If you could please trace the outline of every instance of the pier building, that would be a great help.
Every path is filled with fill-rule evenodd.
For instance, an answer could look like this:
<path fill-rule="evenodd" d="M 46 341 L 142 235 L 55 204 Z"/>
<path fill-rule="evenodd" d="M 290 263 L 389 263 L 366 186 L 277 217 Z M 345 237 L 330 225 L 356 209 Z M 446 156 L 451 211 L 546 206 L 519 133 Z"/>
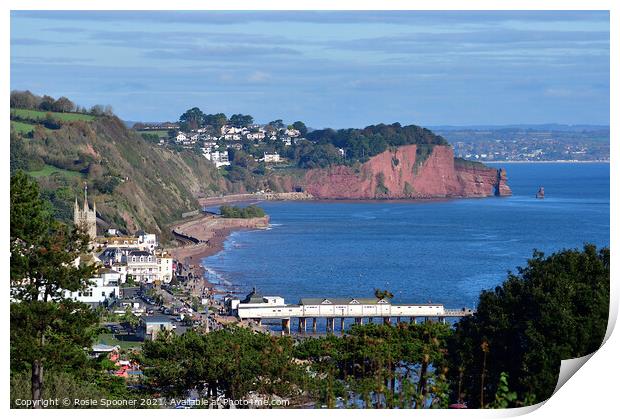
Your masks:
<path fill-rule="evenodd" d="M 355 324 L 363 324 L 365 320 L 371 322 L 376 318 L 382 319 L 384 323 L 389 324 L 394 320 L 398 322 L 405 320 L 416 322 L 418 318 L 423 320 L 436 319 L 443 322 L 448 318 L 456 318 L 472 315 L 475 311 L 469 308 L 453 309 L 445 308 L 443 304 L 437 303 L 392 303 L 388 298 L 302 298 L 298 304 L 286 304 L 284 298 L 276 296 L 262 296 L 255 289 L 242 300 L 232 298 L 228 302 L 230 312 L 242 320 L 250 319 L 260 323 L 264 320 L 282 320 L 282 330 L 286 333 L 290 333 L 291 319 L 296 319 L 300 334 L 305 332 L 308 321 L 312 321 L 312 329 L 315 333 L 317 329 L 317 319 L 325 319 L 327 332 L 333 332 L 337 319 L 340 323 L 340 329 L 344 331 L 345 319 L 354 319 Z"/>

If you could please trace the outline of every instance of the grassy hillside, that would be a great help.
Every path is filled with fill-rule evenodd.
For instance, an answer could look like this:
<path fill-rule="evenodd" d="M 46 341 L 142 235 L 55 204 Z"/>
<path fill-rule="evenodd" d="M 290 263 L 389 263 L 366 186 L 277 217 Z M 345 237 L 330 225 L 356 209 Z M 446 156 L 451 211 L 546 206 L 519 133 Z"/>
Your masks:
<path fill-rule="evenodd" d="M 43 121 L 48 113 L 55 119 L 61 121 L 93 121 L 96 117 L 92 115 L 81 113 L 65 112 L 48 112 L 36 110 L 11 108 L 11 118 L 13 119 L 17 118 L 26 120 L 39 121 Z"/>
<path fill-rule="evenodd" d="M 10 126 L 11 124 L 11 128 L 21 134 L 28 134 L 34 131 L 35 127 L 35 125 L 18 121 L 11 121 Z"/>
<path fill-rule="evenodd" d="M 125 128 L 121 121 L 114 117 L 94 117 L 89 121 L 65 121 L 58 130 L 37 129 L 28 137 L 15 131 L 11 132 L 11 172 L 22 168 L 38 180 L 44 193 L 53 204 L 58 218 L 68 222 L 72 221 L 72 207 L 75 197 L 81 198 L 81 192 L 85 181 L 89 188 L 89 196 L 96 200 L 98 213 L 102 221 L 131 232 L 141 229 L 157 232 L 166 236 L 166 225 L 180 218 L 182 213 L 199 208 L 196 198 L 222 193 L 233 188 L 222 178 L 213 165 L 200 156 L 189 152 L 179 152 L 159 147 L 146 141 L 139 135 Z"/>

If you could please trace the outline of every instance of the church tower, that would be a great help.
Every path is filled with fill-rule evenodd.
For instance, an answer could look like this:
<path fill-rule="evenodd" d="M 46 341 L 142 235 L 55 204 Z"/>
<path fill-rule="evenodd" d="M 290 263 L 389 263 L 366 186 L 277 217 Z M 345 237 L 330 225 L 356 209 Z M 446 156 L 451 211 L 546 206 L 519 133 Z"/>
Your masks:
<path fill-rule="evenodd" d="M 86 233 L 90 236 L 91 240 L 95 239 L 97 235 L 96 224 L 96 205 L 94 201 L 92 210 L 90 209 L 87 198 L 87 186 L 85 183 L 84 192 L 84 201 L 82 210 L 79 206 L 77 198 L 76 196 L 74 207 L 74 224 L 79 227 L 82 227 Z"/>

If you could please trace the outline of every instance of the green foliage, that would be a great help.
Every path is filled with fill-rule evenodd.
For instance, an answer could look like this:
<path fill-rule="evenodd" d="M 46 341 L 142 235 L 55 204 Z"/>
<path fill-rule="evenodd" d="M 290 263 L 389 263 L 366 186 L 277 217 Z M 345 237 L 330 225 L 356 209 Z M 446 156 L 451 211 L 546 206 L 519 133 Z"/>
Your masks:
<path fill-rule="evenodd" d="M 203 156 L 187 151 L 177 152 L 165 149 L 145 140 L 135 132 L 127 130 L 121 121 L 113 117 L 104 117 L 86 121 L 74 121 L 64 124 L 59 130 L 47 130 L 38 125 L 29 139 L 20 138 L 18 133 L 11 134 L 11 171 L 24 170 L 36 177 L 45 196 L 52 200 L 57 218 L 67 223 L 72 222 L 72 205 L 76 196 L 80 197 L 83 189 L 82 177 L 88 181 L 90 197 L 97 200 L 98 216 L 118 228 L 148 229 L 160 234 L 163 240 L 167 239 L 168 230 L 163 227 L 180 218 L 180 213 L 194 209 L 198 206 L 195 195 L 212 196 L 215 183 L 219 192 L 226 191 L 229 186 Z M 57 190 L 63 190 L 63 194 L 56 194 Z"/>
<path fill-rule="evenodd" d="M 116 188 L 120 185 L 121 182 L 119 178 L 115 176 L 107 176 L 99 178 L 94 180 L 93 185 L 97 190 L 103 194 L 112 194 Z"/>
<path fill-rule="evenodd" d="M 235 114 L 234 114 L 230 116 L 229 122 L 232 126 L 240 128 L 242 127 L 246 127 L 254 123 L 253 117 L 251 115 Z"/>
<path fill-rule="evenodd" d="M 307 132 L 308 134 L 308 129 L 303 121 L 297 121 L 292 124 L 292 126 L 293 128 L 299 131 L 302 137 L 306 136 Z"/>
<path fill-rule="evenodd" d="M 75 366 L 85 363 L 85 355 L 82 349 L 91 345 L 95 331 L 93 326 L 97 321 L 97 315 L 85 305 L 65 298 L 65 292 L 83 290 L 88 286 L 88 278 L 92 277 L 95 266 L 74 266 L 75 259 L 88 250 L 89 237 L 78 230 L 70 230 L 65 226 L 53 220 L 49 205 L 40 198 L 37 183 L 22 172 L 18 171 L 11 177 L 10 200 L 10 243 L 11 249 L 10 272 L 12 302 L 10 306 L 10 330 L 11 370 L 16 372 L 31 370 L 32 378 L 32 400 L 41 400 L 43 387 L 43 371 L 49 368 Z"/>
<path fill-rule="evenodd" d="M 194 130 L 200 128 L 204 123 L 205 118 L 205 114 L 197 107 L 193 107 L 182 114 L 179 118 L 180 125 L 182 130 Z"/>
<path fill-rule="evenodd" d="M 136 315 L 132 313 L 131 308 L 127 307 L 124 314 L 123 315 L 120 320 L 125 323 L 126 323 L 133 328 L 137 327 L 138 326 L 140 321 L 139 319 Z"/>
<path fill-rule="evenodd" d="M 257 206 L 253 205 L 242 207 L 224 205 L 220 207 L 220 213 L 223 218 L 250 218 L 263 217 L 266 215 L 263 209 Z"/>
<path fill-rule="evenodd" d="M 204 121 L 205 125 L 208 125 L 213 127 L 219 132 L 222 126 L 226 125 L 228 123 L 228 119 L 225 114 L 221 113 L 216 113 L 218 114 L 210 114 L 206 115 Z"/>
<path fill-rule="evenodd" d="M 64 225 L 53 220 L 49 205 L 40 198 L 38 184 L 19 170 L 11 179 L 10 201 L 11 239 L 11 271 L 12 295 L 19 301 L 38 301 L 41 295 L 44 301 L 62 300 L 64 291 L 77 291 L 86 288 L 84 280 L 92 275 L 93 267 L 83 266 L 73 267 L 73 261 L 88 248 L 88 236 L 75 229 L 71 231 Z"/>
<path fill-rule="evenodd" d="M 303 340 L 295 349 L 295 357 L 310 362 L 310 371 L 313 378 L 309 390 L 323 404 L 329 407 L 334 407 L 336 398 L 345 394 L 352 394 L 345 408 L 360 402 L 366 407 L 397 407 L 406 408 L 445 407 L 448 402 L 447 382 L 445 375 L 445 359 L 446 339 L 451 334 L 449 326 L 436 323 L 414 324 L 401 323 L 395 326 L 369 324 L 364 326 L 354 326 L 348 334 L 342 337 L 329 336 Z"/>
<path fill-rule="evenodd" d="M 508 373 L 502 372 L 499 378 L 495 399 L 489 406 L 489 407 L 498 409 L 510 407 L 512 403 L 516 402 L 517 396 L 516 392 L 509 391 L 508 380 Z"/>
<path fill-rule="evenodd" d="M 99 400 L 103 398 L 111 398 L 110 394 L 95 384 L 80 380 L 70 373 L 66 372 L 54 372 L 47 375 L 46 385 L 43 391 L 43 400 L 56 399 L 63 401 L 66 397 L 73 403 L 74 399 L 89 400 Z M 21 373 L 11 374 L 10 382 L 11 408 L 24 408 L 24 406 L 17 404 L 16 400 L 31 400 L 31 385 L 30 378 L 27 374 Z M 66 408 L 77 407 L 72 404 L 66 407 L 59 402 L 59 406 L 53 405 L 46 406 L 46 408 Z"/>
<path fill-rule="evenodd" d="M 140 134 L 143 139 L 151 143 L 158 144 L 161 136 L 157 133 L 149 132 L 143 132 Z"/>
<path fill-rule="evenodd" d="M 297 166 L 301 168 L 313 169 L 314 168 L 322 168 L 337 164 L 341 164 L 344 162 L 337 148 L 330 144 L 314 144 L 309 141 L 301 141 L 290 149 L 288 156 L 292 156 L 293 160 L 297 161 Z"/>
<path fill-rule="evenodd" d="M 25 140 L 16 132 L 12 130 L 10 134 L 10 172 L 12 176 L 17 170 L 28 171 L 40 170 L 44 165 L 44 161 L 40 158 L 32 153 L 25 144 Z"/>
<path fill-rule="evenodd" d="M 477 407 L 481 398 L 481 379 L 485 362 L 483 391 L 485 400 L 497 392 L 503 372 L 514 378 L 511 385 L 522 404 L 525 399 L 535 403 L 545 400 L 552 394 L 557 382 L 561 360 L 583 356 L 598 349 L 606 332 L 609 304 L 609 248 L 598 250 L 592 245 L 587 245 L 581 250 L 564 250 L 545 257 L 543 253 L 536 251 L 525 268 L 519 268 L 517 274 L 510 273 L 506 281 L 495 289 L 481 293 L 477 313 L 460 321 L 450 347 L 453 382 L 457 382 L 455 374 L 461 367 L 464 371 L 462 383 L 464 392 L 470 406 Z M 488 342 L 488 350 L 485 354 L 479 349 L 481 342 Z"/>
<path fill-rule="evenodd" d="M 18 121 L 11 121 L 10 124 L 11 130 L 14 130 L 18 133 L 22 135 L 27 135 L 33 132 L 35 128 L 36 127 L 32 124 L 26 123 Z"/>
<path fill-rule="evenodd" d="M 81 173 L 74 171 L 67 170 L 50 165 L 45 165 L 37 170 L 28 171 L 28 175 L 34 178 L 44 177 L 48 177 L 57 174 L 70 177 L 81 177 Z"/>
<path fill-rule="evenodd" d="M 68 121 L 91 121 L 95 119 L 95 116 L 81 113 L 61 112 L 59 111 L 55 112 L 51 112 L 28 109 L 11 108 L 11 119 L 17 119 L 27 121 L 31 121 L 35 123 L 43 123 L 50 116 L 55 121 L 67 122 Z"/>
<path fill-rule="evenodd" d="M 363 161 L 386 150 L 390 147 L 396 147 L 409 144 L 426 145 L 431 147 L 435 145 L 447 145 L 446 140 L 434 134 L 429 130 L 415 125 L 401 126 L 398 122 L 390 125 L 381 124 L 369 126 L 363 129 L 342 129 L 337 131 L 332 129 L 316 130 L 307 134 L 308 139 L 318 144 L 331 144 L 338 148 L 346 149 L 347 163 L 351 163 L 355 161 Z"/>
<path fill-rule="evenodd" d="M 268 123 L 268 125 L 276 129 L 281 129 L 285 128 L 285 126 L 282 119 L 278 119 Z"/>
<path fill-rule="evenodd" d="M 224 394 L 229 398 L 235 400 L 246 397 L 252 390 L 264 395 L 276 395 L 287 398 L 298 394 L 298 384 L 302 379 L 302 368 L 293 362 L 293 341 L 288 337 L 274 337 L 261 333 L 255 333 L 245 328 L 230 327 L 203 335 L 190 331 L 180 336 L 161 333 L 155 341 L 145 341 L 140 359 L 146 367 L 147 381 L 152 390 L 169 395 L 185 395 L 188 390 L 196 389 L 209 398 L 216 399 L 219 394 Z"/>
<path fill-rule="evenodd" d="M 383 197 L 387 197 L 389 194 L 389 189 L 386 187 L 385 182 L 385 176 L 383 172 L 378 172 L 375 177 L 376 183 L 376 196 L 380 198 Z"/>
<path fill-rule="evenodd" d="M 419 144 L 416 148 L 416 158 L 414 166 L 414 172 L 415 174 L 433 152 L 433 146 L 429 144 Z"/>

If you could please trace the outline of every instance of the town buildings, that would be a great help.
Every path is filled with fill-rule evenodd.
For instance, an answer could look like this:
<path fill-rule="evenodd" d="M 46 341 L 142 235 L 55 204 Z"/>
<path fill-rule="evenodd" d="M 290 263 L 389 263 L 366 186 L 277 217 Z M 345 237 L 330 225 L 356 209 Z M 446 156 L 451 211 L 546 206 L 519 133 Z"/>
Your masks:
<path fill-rule="evenodd" d="M 240 127 L 229 125 L 223 125 L 218 129 L 210 126 L 202 127 L 185 132 L 173 129 L 168 140 L 160 143 L 165 146 L 167 142 L 176 147 L 182 147 L 198 151 L 218 168 L 232 165 L 228 150 L 243 150 L 249 154 L 253 154 L 256 161 L 263 161 L 267 163 L 278 163 L 284 160 L 280 154 L 276 151 L 282 147 L 289 147 L 298 141 L 303 140 L 300 130 L 285 127 L 275 128 L 268 125 L 264 126 L 253 124 L 248 126 Z M 153 129 L 144 127 L 139 130 L 147 132 Z"/>

